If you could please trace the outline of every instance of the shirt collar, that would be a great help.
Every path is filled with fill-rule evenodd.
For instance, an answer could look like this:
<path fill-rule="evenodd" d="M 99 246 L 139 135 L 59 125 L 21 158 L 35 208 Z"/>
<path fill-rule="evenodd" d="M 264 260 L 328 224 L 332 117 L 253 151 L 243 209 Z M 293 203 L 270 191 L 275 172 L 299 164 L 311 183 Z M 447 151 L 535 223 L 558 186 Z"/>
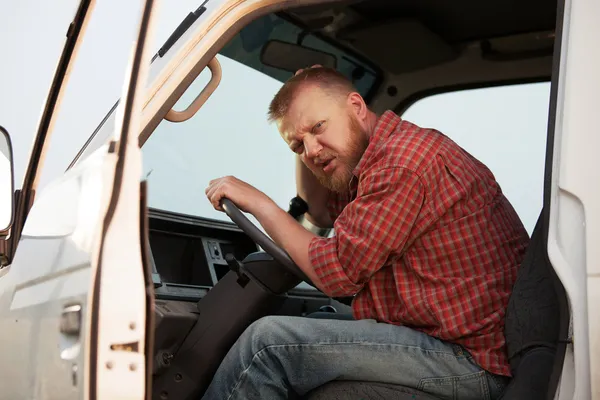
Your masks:
<path fill-rule="evenodd" d="M 401 118 L 392 111 L 391 110 L 387 110 L 378 118 L 374 130 L 369 139 L 369 143 L 359 162 L 353 171 L 353 175 L 358 178 L 360 175 L 368 165 L 370 160 L 375 152 L 382 142 L 386 140 L 394 131 L 399 123 L 401 122 Z"/>

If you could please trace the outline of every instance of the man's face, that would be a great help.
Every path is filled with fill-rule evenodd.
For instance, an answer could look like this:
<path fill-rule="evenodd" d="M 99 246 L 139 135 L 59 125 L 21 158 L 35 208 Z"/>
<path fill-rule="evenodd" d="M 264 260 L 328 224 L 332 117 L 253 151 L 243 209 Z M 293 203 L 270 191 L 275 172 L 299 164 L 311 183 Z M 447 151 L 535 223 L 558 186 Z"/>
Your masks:
<path fill-rule="evenodd" d="M 334 97 L 313 86 L 302 89 L 293 102 L 284 121 L 280 121 L 279 125 L 282 136 L 292 150 L 299 155 L 304 163 L 315 175 L 324 186 L 333 191 L 344 192 L 348 190 L 349 183 L 353 176 L 352 172 L 360 160 L 368 144 L 368 137 L 361 125 L 351 105 L 346 98 Z"/>

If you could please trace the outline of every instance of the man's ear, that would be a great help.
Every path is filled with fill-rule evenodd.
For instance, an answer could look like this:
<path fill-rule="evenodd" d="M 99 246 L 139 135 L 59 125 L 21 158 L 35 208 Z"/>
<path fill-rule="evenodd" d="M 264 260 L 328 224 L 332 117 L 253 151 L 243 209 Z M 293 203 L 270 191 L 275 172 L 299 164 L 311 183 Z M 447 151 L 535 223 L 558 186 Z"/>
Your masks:
<path fill-rule="evenodd" d="M 347 98 L 348 105 L 354 113 L 356 117 L 357 117 L 359 121 L 363 121 L 366 119 L 368 112 L 368 108 L 362 97 L 359 93 L 355 92 L 351 92 Z"/>

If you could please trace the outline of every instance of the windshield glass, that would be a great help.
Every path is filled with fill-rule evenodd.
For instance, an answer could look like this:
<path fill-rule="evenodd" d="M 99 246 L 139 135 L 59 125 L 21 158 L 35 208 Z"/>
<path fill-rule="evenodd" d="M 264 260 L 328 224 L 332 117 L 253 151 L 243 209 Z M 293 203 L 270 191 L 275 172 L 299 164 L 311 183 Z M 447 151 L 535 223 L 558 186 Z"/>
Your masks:
<path fill-rule="evenodd" d="M 294 73 L 263 65 L 260 60 L 262 48 L 271 39 L 299 43 L 302 29 L 279 16 L 268 15 L 248 25 L 223 48 L 217 57 L 222 66 L 222 79 L 217 89 L 199 111 L 189 120 L 176 124 L 164 119 L 143 146 L 144 177 L 148 180 L 148 204 L 151 208 L 226 221 L 230 221 L 226 215 L 213 209 L 204 192 L 210 180 L 231 174 L 249 183 L 268 195 L 281 207 L 287 210 L 290 199 L 295 196 L 294 156 L 278 133 L 275 125 L 267 123 L 267 112 L 270 101 L 283 84 Z M 358 90 L 366 96 L 378 79 L 373 69 L 345 52 L 312 35 L 305 35 L 302 41 L 304 46 L 325 50 L 337 56 L 337 68 L 348 77 L 353 78 Z M 210 78 L 210 73 L 206 68 L 186 91 L 175 106 L 176 111 L 185 109 L 204 87 Z"/>

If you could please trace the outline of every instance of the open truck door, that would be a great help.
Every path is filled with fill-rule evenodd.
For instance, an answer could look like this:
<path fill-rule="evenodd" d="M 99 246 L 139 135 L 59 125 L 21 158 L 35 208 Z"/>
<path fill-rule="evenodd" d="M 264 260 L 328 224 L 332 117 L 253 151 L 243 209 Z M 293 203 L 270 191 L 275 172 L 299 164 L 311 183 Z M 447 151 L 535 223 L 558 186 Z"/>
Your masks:
<path fill-rule="evenodd" d="M 147 73 L 149 36 L 154 0 L 141 0 L 141 13 L 128 67 L 112 140 L 37 194 L 36 189 L 52 129 L 77 51 L 94 8 L 94 0 L 81 0 L 68 31 L 66 40 L 40 121 L 22 189 L 12 196 L 12 161 L 9 135 L 4 132 L 2 149 L 3 172 L 1 185 L 3 193 L 2 214 L 2 267 L 0 271 L 0 325 L 3 331 L 0 346 L 2 357 L 0 399 L 144 399 L 148 382 L 146 350 L 152 346 L 146 334 L 148 310 L 152 307 L 151 275 L 145 273 L 141 230 L 145 229 L 140 206 L 141 155 L 137 142 L 138 122 Z"/>

